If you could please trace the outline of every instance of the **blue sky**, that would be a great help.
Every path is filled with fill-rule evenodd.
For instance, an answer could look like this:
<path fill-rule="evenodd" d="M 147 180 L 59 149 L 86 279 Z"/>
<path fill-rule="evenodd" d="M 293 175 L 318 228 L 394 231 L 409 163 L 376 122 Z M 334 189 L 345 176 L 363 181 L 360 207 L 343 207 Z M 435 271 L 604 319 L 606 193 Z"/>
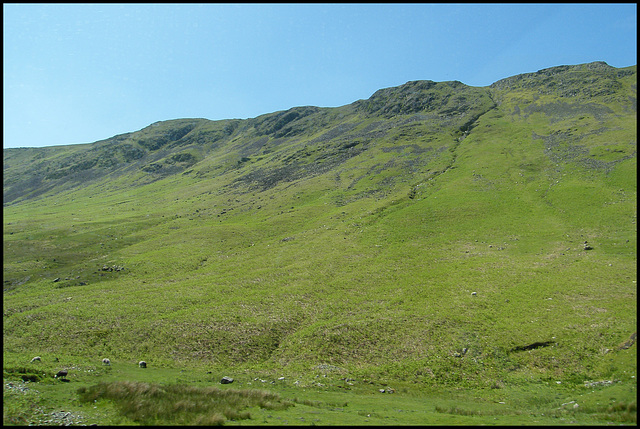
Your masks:
<path fill-rule="evenodd" d="M 459 81 L 471 86 L 486 86 L 502 78 L 553 66 L 602 61 L 619 68 L 637 64 L 637 4 L 200 4 L 3 4 L 3 147 L 34 147 L 87 143 L 138 130 L 156 121 L 192 117 L 212 119 L 249 118 L 297 106 L 336 107 L 369 97 L 378 89 L 400 85 L 412 80 Z"/>

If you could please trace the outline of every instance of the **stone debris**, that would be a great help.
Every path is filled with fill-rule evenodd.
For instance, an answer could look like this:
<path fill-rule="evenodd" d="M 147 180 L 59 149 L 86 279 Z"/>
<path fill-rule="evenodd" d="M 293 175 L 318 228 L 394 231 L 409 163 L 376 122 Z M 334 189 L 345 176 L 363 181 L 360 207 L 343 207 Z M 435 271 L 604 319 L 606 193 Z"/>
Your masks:
<path fill-rule="evenodd" d="M 106 265 L 101 268 L 101 271 L 114 272 L 124 271 L 125 267 L 116 265 L 110 266 L 106 266 Z"/>
<path fill-rule="evenodd" d="M 561 409 L 566 406 L 572 405 L 572 407 L 575 411 L 576 410 L 579 408 L 579 404 L 574 400 L 573 400 L 566 403 L 561 404 L 561 406 L 557 409 Z"/>
<path fill-rule="evenodd" d="M 86 420 L 84 416 L 63 410 L 48 412 L 37 407 L 33 409 L 33 414 L 28 425 L 33 426 L 49 425 L 56 426 L 72 426 L 76 425 L 87 426 Z M 17 391 L 26 394 L 40 393 L 36 390 L 28 387 L 29 383 L 17 382 L 9 382 L 4 385 L 5 390 Z"/>
<path fill-rule="evenodd" d="M 26 386 L 28 382 L 9 382 L 5 384 L 5 389 L 9 390 L 13 390 L 25 393 L 25 392 L 30 391 L 34 392 L 38 392 Z"/>
<path fill-rule="evenodd" d="M 585 387 L 590 387 L 605 386 L 609 386 L 614 384 L 614 380 L 604 380 L 602 381 L 585 381 L 584 384 Z"/>

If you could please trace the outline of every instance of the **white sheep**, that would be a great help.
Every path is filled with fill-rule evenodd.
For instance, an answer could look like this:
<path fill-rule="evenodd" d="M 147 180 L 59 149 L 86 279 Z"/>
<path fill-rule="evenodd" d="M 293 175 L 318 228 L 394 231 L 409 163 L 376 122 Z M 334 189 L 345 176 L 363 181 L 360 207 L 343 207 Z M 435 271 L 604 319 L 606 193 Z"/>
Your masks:
<path fill-rule="evenodd" d="M 110 365 L 110 360 L 108 358 L 104 358 L 102 361 L 103 365 Z"/>
<path fill-rule="evenodd" d="M 140 361 L 139 363 L 139 367 L 141 368 L 145 368 L 147 367 L 147 363 L 144 361 Z"/>
<path fill-rule="evenodd" d="M 37 362 L 41 362 L 41 357 L 39 356 L 35 356 L 37 357 L 32 358 L 31 363 Z"/>

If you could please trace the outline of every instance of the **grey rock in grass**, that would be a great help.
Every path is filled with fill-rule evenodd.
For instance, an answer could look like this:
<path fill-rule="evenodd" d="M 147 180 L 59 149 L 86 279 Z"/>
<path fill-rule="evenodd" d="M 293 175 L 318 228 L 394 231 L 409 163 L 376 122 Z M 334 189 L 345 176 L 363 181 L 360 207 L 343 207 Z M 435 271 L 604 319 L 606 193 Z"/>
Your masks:
<path fill-rule="evenodd" d="M 221 380 L 221 384 L 229 384 L 233 383 L 234 379 L 230 377 L 226 376 L 224 376 Z"/>
<path fill-rule="evenodd" d="M 147 363 L 144 361 L 140 361 L 138 365 L 139 365 L 140 368 L 147 368 Z"/>

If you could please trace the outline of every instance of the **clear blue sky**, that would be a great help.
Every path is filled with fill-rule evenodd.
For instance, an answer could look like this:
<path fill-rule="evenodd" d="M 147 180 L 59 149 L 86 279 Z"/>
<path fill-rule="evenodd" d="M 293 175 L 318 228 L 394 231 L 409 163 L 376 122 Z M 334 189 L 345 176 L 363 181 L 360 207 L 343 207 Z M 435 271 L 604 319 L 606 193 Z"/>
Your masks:
<path fill-rule="evenodd" d="M 136 131 L 156 121 L 192 117 L 212 119 L 249 118 L 297 106 L 339 107 L 371 96 L 377 89 L 404 84 L 410 80 L 459 81 L 471 86 L 486 86 L 502 78 L 553 66 L 601 61 L 620 68 L 637 63 L 637 4 L 252 4 L 159 4 L 3 4 L 3 147 L 36 147 L 94 142 L 122 133 Z"/>

